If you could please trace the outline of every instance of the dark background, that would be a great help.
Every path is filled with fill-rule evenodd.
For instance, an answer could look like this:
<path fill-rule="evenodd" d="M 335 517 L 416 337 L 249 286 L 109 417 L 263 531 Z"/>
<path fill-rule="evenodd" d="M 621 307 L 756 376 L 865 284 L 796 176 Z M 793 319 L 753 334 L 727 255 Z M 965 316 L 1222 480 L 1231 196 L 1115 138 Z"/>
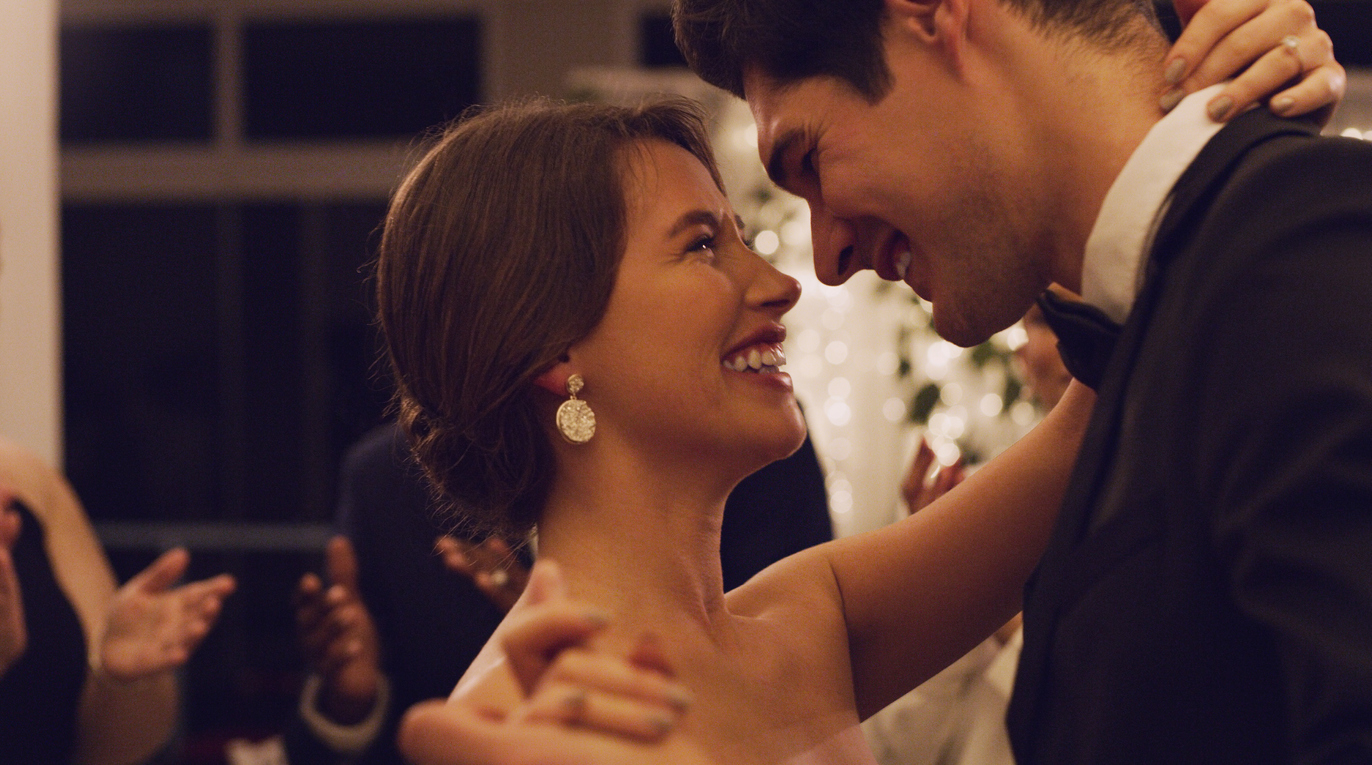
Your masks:
<path fill-rule="evenodd" d="M 333 517 L 339 461 L 350 444 L 384 418 L 390 393 L 373 321 L 368 275 L 386 199 L 223 198 L 210 200 L 65 201 L 61 215 L 66 471 L 105 540 L 121 582 L 140 570 L 168 543 L 187 543 L 193 551 L 192 578 L 230 571 L 240 582 L 216 628 L 186 669 L 184 732 L 164 760 L 216 764 L 229 737 L 260 738 L 280 730 L 292 716 L 303 668 L 294 641 L 290 593 L 302 573 L 320 566 L 319 548 Z M 246 146 L 407 141 L 483 101 L 485 19 L 466 12 L 430 18 L 250 21 L 239 30 L 239 135 Z M 61 139 L 64 149 L 208 147 L 217 139 L 215 29 L 207 22 L 66 24 L 61 31 Z M 651 67 L 681 64 L 665 13 L 649 13 L 637 20 L 639 64 Z"/>

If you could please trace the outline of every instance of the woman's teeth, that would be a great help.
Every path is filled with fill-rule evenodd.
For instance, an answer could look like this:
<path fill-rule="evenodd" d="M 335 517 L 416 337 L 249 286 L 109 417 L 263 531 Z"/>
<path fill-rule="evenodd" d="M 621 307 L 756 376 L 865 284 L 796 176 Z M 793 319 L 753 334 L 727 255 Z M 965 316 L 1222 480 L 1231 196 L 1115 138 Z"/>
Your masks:
<path fill-rule="evenodd" d="M 894 263 L 899 280 L 904 280 L 907 271 L 912 259 L 912 253 L 907 249 L 898 254 L 895 264 Z"/>
<path fill-rule="evenodd" d="M 764 350 L 754 348 L 722 361 L 723 366 L 731 371 L 740 372 L 748 371 L 758 373 L 764 372 L 771 373 L 778 372 L 785 361 L 783 353 L 778 349 L 769 348 Z"/>

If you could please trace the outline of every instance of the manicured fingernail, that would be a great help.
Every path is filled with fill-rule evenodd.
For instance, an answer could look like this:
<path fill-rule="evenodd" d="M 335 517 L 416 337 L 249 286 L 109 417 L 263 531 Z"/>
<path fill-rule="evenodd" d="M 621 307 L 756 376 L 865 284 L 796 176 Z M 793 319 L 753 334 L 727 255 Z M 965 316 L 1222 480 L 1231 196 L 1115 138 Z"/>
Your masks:
<path fill-rule="evenodd" d="M 1177 105 L 1186 95 L 1184 90 L 1180 88 L 1174 88 L 1163 95 L 1159 101 L 1159 105 L 1164 112 L 1169 112 L 1177 106 Z"/>
<path fill-rule="evenodd" d="M 1219 122 L 1224 120 L 1234 106 L 1233 100 L 1227 96 L 1221 96 L 1208 104 L 1207 111 L 1209 116 L 1214 122 Z"/>
<path fill-rule="evenodd" d="M 1175 85 L 1181 82 L 1187 68 L 1187 63 L 1185 59 L 1179 57 L 1171 61 L 1166 67 L 1164 75 L 1166 83 L 1170 85 Z"/>
<path fill-rule="evenodd" d="M 589 609 L 582 612 L 582 618 L 596 628 L 602 628 L 609 625 L 610 621 L 609 615 L 601 611 L 592 609 Z"/>
<path fill-rule="evenodd" d="M 1274 99 L 1271 105 L 1273 111 L 1279 115 L 1284 115 L 1288 113 L 1294 105 L 1294 99 L 1290 97 L 1282 97 Z"/>
<path fill-rule="evenodd" d="M 574 689 L 563 699 L 562 704 L 567 711 L 575 716 L 578 716 L 583 713 L 587 704 L 587 694 L 585 690 L 581 689 Z"/>
<path fill-rule="evenodd" d="M 668 702 L 680 712 L 684 712 L 690 708 L 694 702 L 693 696 L 683 689 L 670 689 L 667 695 Z"/>
<path fill-rule="evenodd" d="M 650 728 L 653 730 L 655 736 L 660 737 L 666 735 L 673 727 L 673 722 L 664 716 L 660 715 L 650 715 L 648 720 Z"/>

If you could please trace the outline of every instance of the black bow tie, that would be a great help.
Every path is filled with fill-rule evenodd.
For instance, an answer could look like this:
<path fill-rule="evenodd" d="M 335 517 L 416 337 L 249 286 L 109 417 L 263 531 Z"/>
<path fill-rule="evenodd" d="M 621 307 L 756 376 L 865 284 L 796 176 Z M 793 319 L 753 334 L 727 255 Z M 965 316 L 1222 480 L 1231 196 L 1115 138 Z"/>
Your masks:
<path fill-rule="evenodd" d="M 1074 377 L 1093 389 L 1097 388 L 1104 375 L 1107 364 L 1113 352 L 1121 327 L 1097 308 L 1083 302 L 1066 300 L 1046 290 L 1037 301 L 1046 321 L 1058 338 L 1058 348 L 1066 368 Z"/>

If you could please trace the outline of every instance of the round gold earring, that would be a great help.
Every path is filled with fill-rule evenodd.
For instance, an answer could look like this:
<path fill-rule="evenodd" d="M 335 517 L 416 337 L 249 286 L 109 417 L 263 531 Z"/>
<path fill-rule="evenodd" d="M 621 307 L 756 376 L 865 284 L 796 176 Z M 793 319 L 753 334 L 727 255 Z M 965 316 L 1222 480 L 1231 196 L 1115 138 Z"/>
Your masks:
<path fill-rule="evenodd" d="M 579 445 L 588 442 L 595 433 L 596 422 L 594 413 L 587 402 L 576 398 L 577 393 L 584 387 L 584 382 L 580 374 L 573 374 L 567 379 L 566 388 L 569 398 L 560 405 L 556 414 L 556 422 L 559 432 L 568 443 Z"/>

